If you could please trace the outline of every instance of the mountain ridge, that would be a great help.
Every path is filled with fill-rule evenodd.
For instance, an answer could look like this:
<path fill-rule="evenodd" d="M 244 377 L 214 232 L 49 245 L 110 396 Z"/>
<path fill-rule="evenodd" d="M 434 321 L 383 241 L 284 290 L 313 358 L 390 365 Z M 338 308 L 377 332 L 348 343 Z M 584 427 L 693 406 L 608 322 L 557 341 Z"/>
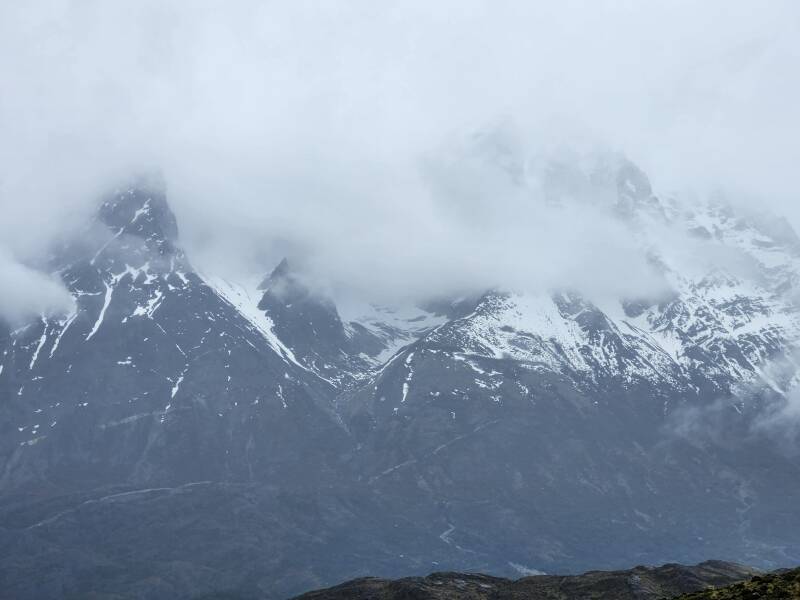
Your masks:
<path fill-rule="evenodd" d="M 400 599 L 439 600 L 461 598 L 473 600 L 520 600 L 531 599 L 576 600 L 589 597 L 601 597 L 607 600 L 660 600 L 702 590 L 708 587 L 721 587 L 747 579 L 762 572 L 739 565 L 718 561 L 707 561 L 691 567 L 675 564 L 652 567 L 639 566 L 625 571 L 590 571 L 580 575 L 538 575 L 512 580 L 471 573 L 436 573 L 423 577 L 388 580 L 377 578 L 365 578 L 344 583 L 329 589 L 314 591 L 298 596 L 294 600 L 387 600 Z"/>
<path fill-rule="evenodd" d="M 762 427 L 765 408 L 778 411 L 794 384 L 790 358 L 800 330 L 791 294 L 799 271 L 795 237 L 781 227 L 754 223 L 714 206 L 688 214 L 674 202 L 656 197 L 641 172 L 602 176 L 602 197 L 646 241 L 649 224 L 670 219 L 705 242 L 734 248 L 730 269 L 685 264 L 656 239 L 643 245 L 673 289 L 666 298 L 601 301 L 573 291 L 531 293 L 491 290 L 417 306 L 343 307 L 306 284 L 303 273 L 286 261 L 270 276 L 244 285 L 197 271 L 181 249 L 178 228 L 162 190 L 131 186 L 107 197 L 86 235 L 61 250 L 51 266 L 74 297 L 74 311 L 66 316 L 35 320 L 21 328 L 0 327 L 0 535 L 8 542 L 0 562 L 17 599 L 86 594 L 94 590 L 169 599 L 234 588 L 275 598 L 373 571 L 397 578 L 434 570 L 483 571 L 510 578 L 522 570 L 569 571 L 720 556 L 769 568 L 800 561 L 798 464 L 771 429 Z M 561 169 L 554 190 L 591 190 L 596 179 Z M 724 431 L 686 429 L 686 419 L 699 426 L 712 421 Z M 136 570 L 125 570 L 132 548 L 141 556 Z M 38 581 L 43 564 L 53 576 Z"/>

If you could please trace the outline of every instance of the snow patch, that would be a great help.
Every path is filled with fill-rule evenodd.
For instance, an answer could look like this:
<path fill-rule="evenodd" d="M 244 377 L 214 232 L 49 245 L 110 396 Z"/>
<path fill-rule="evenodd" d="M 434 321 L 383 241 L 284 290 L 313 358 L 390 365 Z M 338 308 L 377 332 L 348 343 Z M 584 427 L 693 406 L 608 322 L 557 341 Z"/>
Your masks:
<path fill-rule="evenodd" d="M 103 321 L 107 309 L 110 303 L 113 291 L 113 287 L 109 285 L 104 280 L 104 284 L 106 288 L 103 305 L 100 311 L 97 319 L 92 329 L 84 340 L 88 341 L 93 337 L 98 330 Z"/>

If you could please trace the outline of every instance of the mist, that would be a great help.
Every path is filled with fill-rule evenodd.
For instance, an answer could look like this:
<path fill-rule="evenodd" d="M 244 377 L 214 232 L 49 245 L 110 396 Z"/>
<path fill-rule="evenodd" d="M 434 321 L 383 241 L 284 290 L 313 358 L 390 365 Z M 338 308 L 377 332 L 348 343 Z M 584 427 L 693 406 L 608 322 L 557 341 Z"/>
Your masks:
<path fill-rule="evenodd" d="M 31 314 L 49 314 L 66 313 L 73 307 L 74 303 L 71 296 L 58 281 L 38 271 L 26 267 L 15 259 L 0 252 L 0 288 L 3 292 L 0 296 L 0 314 L 8 321 L 13 324 L 20 324 Z"/>
<path fill-rule="evenodd" d="M 755 446 L 767 445 L 787 457 L 794 459 L 800 455 L 800 395 L 797 390 L 798 376 L 797 364 L 800 357 L 796 351 L 790 351 L 783 355 L 774 357 L 759 367 L 756 379 L 736 386 L 733 394 L 709 398 L 702 403 L 678 405 L 670 412 L 663 428 L 667 439 L 679 438 L 701 447 L 710 444 L 726 448 L 733 448 L 744 442 Z"/>
<path fill-rule="evenodd" d="M 97 1 L 44 0 L 0 6 L 0 241 L 4 284 L 42 258 L 54 239 L 80 227 L 90 216 L 101 194 L 141 172 L 162 172 L 186 249 L 197 267 L 235 277 L 262 274 L 287 255 L 324 286 L 385 300 L 494 286 L 540 290 L 567 286 L 620 295 L 660 293 L 664 283 L 637 252 L 619 222 L 597 207 L 551 208 L 532 180 L 514 183 L 501 161 L 475 150 L 475 135 L 500 131 L 517 162 L 531 166 L 566 149 L 584 155 L 623 153 L 646 171 L 657 192 L 691 189 L 700 196 L 722 188 L 740 203 L 768 207 L 800 223 L 791 176 L 800 147 L 797 111 L 800 82 L 792 75 L 800 58 L 800 6 L 794 2 L 687 2 L 387 3 L 137 2 L 125 6 Z M 41 287 L 4 285 L 11 296 L 0 310 L 15 317 Z M 49 277 L 38 280 L 56 299 Z"/>

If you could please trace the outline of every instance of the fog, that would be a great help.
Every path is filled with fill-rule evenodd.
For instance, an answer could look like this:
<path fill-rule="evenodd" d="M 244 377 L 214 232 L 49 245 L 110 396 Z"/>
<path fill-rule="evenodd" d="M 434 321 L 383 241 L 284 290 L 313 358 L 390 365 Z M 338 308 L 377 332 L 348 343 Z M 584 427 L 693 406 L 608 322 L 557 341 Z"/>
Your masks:
<path fill-rule="evenodd" d="M 567 149 L 582 156 L 622 152 L 646 171 L 657 191 L 692 190 L 700 196 L 721 189 L 738 201 L 784 213 L 800 225 L 793 174 L 800 147 L 800 84 L 798 80 L 800 4 L 793 2 L 436 2 L 130 2 L 43 0 L 0 5 L 0 278 L 5 296 L 0 311 L 18 318 L 22 307 L 64 306 L 65 300 L 49 277 L 31 272 L 54 240 L 87 220 L 101 193 L 140 172 L 161 172 L 190 257 L 201 268 L 236 277 L 264 272 L 286 254 L 323 285 L 381 298 L 414 297 L 493 285 L 538 289 L 566 286 L 623 294 L 658 292 L 663 286 L 613 218 L 591 207 L 555 209 L 542 202 L 535 185 L 513 185 L 503 165 L 475 151 L 475 134 L 501 132 L 519 163 L 535 165 Z"/>
<path fill-rule="evenodd" d="M 800 395 L 797 390 L 798 376 L 797 362 L 800 357 L 795 350 L 763 364 L 760 381 L 738 386 L 733 397 L 722 397 L 691 405 L 677 406 L 666 421 L 665 432 L 697 444 L 703 445 L 709 442 L 728 448 L 735 447 L 743 442 L 759 445 L 768 444 L 786 456 L 794 459 L 800 456 Z"/>

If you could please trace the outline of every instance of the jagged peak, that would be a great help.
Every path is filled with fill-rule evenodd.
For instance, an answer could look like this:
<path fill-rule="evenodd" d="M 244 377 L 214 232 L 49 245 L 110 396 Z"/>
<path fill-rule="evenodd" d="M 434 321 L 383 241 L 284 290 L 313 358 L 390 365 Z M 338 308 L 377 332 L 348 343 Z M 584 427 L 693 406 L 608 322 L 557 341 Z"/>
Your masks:
<path fill-rule="evenodd" d="M 280 300 L 284 303 L 290 304 L 307 298 L 311 295 L 311 291 L 292 269 L 287 258 L 284 257 L 274 269 L 264 279 L 258 287 L 259 290 L 264 292 L 264 297 L 271 296 Z"/>
<path fill-rule="evenodd" d="M 288 306 L 301 302 L 309 302 L 315 304 L 338 317 L 334 302 L 321 290 L 308 282 L 302 273 L 294 269 L 288 259 L 284 257 L 272 271 L 258 286 L 258 290 L 264 292 L 264 298 L 271 297 L 278 299 L 281 303 Z"/>
<path fill-rule="evenodd" d="M 266 291 L 277 281 L 285 279 L 291 275 L 291 269 L 288 260 L 285 256 L 268 275 L 262 280 L 257 289 L 261 291 Z"/>
<path fill-rule="evenodd" d="M 164 186 L 150 180 L 138 180 L 133 184 L 116 190 L 105 198 L 98 209 L 97 218 L 116 235 L 121 233 L 141 238 L 165 251 L 171 249 L 178 239 L 178 230 L 176 218 L 167 201 Z"/>
<path fill-rule="evenodd" d="M 115 276 L 129 268 L 138 269 L 144 268 L 161 273 L 173 270 L 177 266 L 184 270 L 190 268 L 183 252 L 178 243 L 178 230 L 176 218 L 168 204 L 163 184 L 152 178 L 138 178 L 129 185 L 115 189 L 104 196 L 97 207 L 94 218 L 90 219 L 81 235 L 72 235 L 60 242 L 50 265 L 53 271 L 62 272 L 86 261 L 95 268 Z"/>

